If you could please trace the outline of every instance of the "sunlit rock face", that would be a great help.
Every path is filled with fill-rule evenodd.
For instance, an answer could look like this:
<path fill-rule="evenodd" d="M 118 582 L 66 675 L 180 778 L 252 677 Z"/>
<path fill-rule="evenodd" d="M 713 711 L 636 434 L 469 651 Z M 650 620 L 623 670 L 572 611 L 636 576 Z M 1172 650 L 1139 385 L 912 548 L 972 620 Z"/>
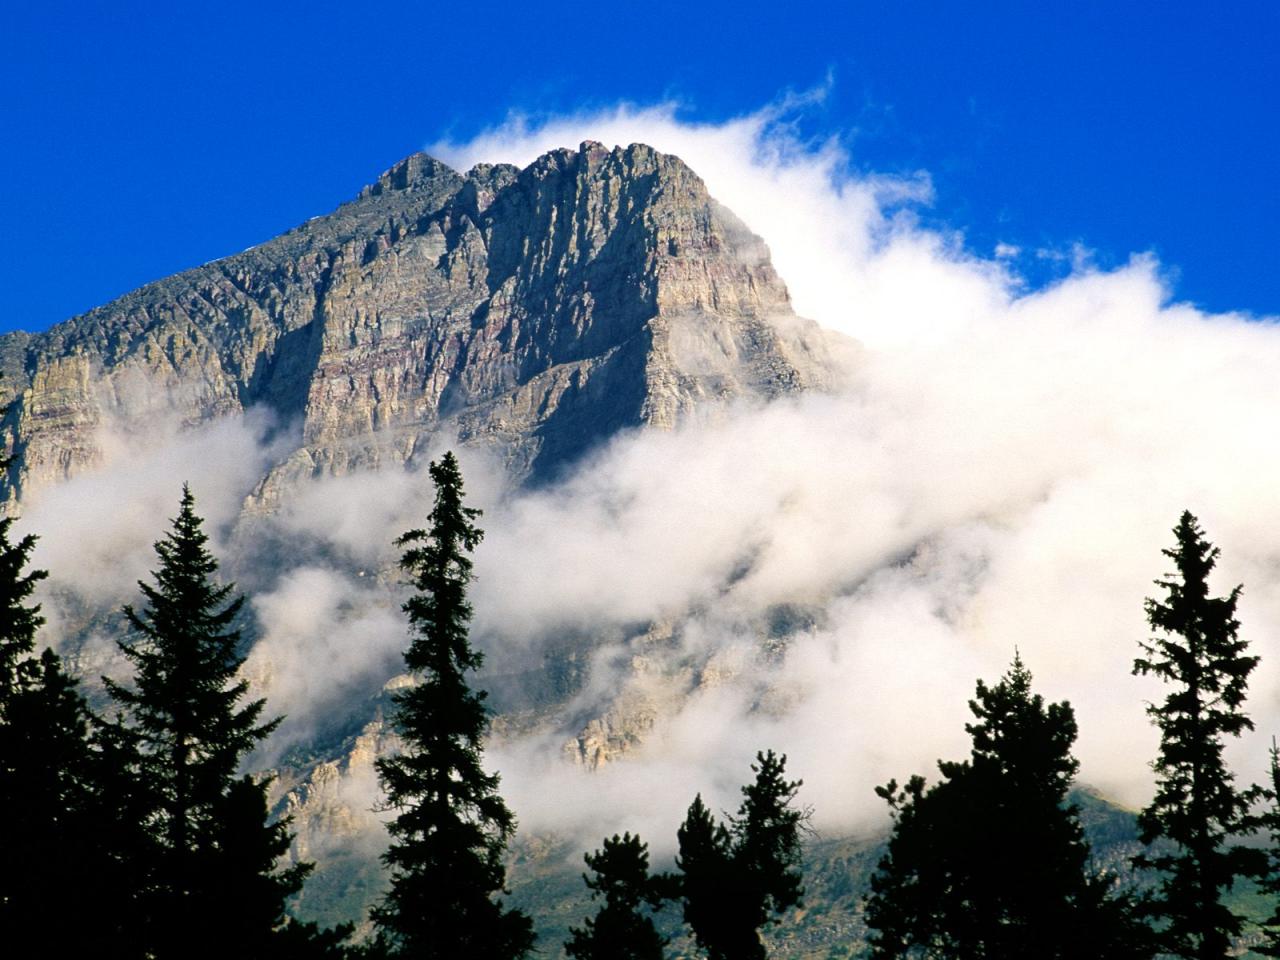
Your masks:
<path fill-rule="evenodd" d="M 546 154 L 528 167 L 478 165 L 464 176 L 422 153 L 407 157 L 339 209 L 250 250 L 154 283 L 40 334 L 0 337 L 1 391 L 12 402 L 3 422 L 5 443 L 15 456 L 10 471 L 10 500 L 75 474 L 99 457 L 94 438 L 99 426 L 141 424 L 160 410 L 194 424 L 257 406 L 272 409 L 281 425 L 301 425 L 302 446 L 283 458 L 259 488 L 257 506 L 269 510 L 294 479 L 411 459 L 442 428 L 465 443 L 489 446 L 507 463 L 515 482 L 543 481 L 622 428 L 644 425 L 670 426 L 704 402 L 770 396 L 830 382 L 832 368 L 821 332 L 795 316 L 763 242 L 708 194 L 701 180 L 680 160 L 641 145 L 611 149 L 589 142 Z"/>
<path fill-rule="evenodd" d="M 121 432 L 155 442 L 156 423 L 195 425 L 264 408 L 278 429 L 238 493 L 251 488 L 241 520 L 283 516 L 312 479 L 423 461 L 444 442 L 484 448 L 501 463 L 512 485 L 548 483 L 600 444 L 630 428 L 669 429 L 690 416 L 716 416 L 727 404 L 834 386 L 839 346 L 813 324 L 796 317 L 763 242 L 716 200 L 683 161 L 641 145 L 612 149 L 590 142 L 545 154 L 525 169 L 480 164 L 464 176 L 422 153 L 405 158 L 337 210 L 243 253 L 158 281 L 41 334 L 0 336 L 0 402 L 8 401 L 0 435 L 11 458 L 4 498 L 10 508 L 111 458 Z M 381 691 L 354 684 L 349 702 L 326 704 L 332 715 L 272 761 L 274 810 L 291 819 L 295 857 L 319 862 L 299 910 L 327 920 L 356 919 L 383 885 L 376 854 L 384 842 L 375 760 L 398 747 L 387 717 L 393 692 L 411 679 L 394 676 Z M 590 771 L 627 759 L 693 691 L 723 678 L 721 665 L 685 663 L 674 624 L 654 621 L 612 639 L 628 649 L 615 684 L 581 697 L 578 688 L 593 651 L 607 640 L 588 627 L 560 641 L 555 655 L 499 697 L 493 739 L 513 743 L 531 732 L 556 745 L 566 768 Z M 242 585 L 270 587 L 277 569 L 306 561 L 309 540 L 254 540 L 260 525 L 249 522 L 223 558 Z M 63 649 L 89 677 L 108 669 L 85 644 L 96 629 L 106 636 L 121 626 L 89 603 L 62 610 Z M 379 601 L 394 610 L 398 572 L 390 565 L 372 572 Z M 275 668 L 269 657 L 248 665 L 254 694 L 272 695 Z"/>

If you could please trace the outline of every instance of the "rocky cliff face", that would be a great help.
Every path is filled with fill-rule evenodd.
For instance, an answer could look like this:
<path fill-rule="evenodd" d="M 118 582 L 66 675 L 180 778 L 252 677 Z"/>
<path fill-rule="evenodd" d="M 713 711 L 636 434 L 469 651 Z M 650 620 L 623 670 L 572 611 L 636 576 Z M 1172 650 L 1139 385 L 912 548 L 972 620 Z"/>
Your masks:
<path fill-rule="evenodd" d="M 587 143 L 547 154 L 526 168 L 480 165 L 463 175 L 422 154 L 409 156 L 337 210 L 244 253 L 156 282 L 41 334 L 0 336 L 0 402 L 10 401 L 0 429 L 12 459 L 6 493 L 9 505 L 93 466 L 104 426 L 143 426 L 160 414 L 192 425 L 264 406 L 301 438 L 263 477 L 247 508 L 268 513 L 307 478 L 412 461 L 437 433 L 498 452 L 516 482 L 541 483 L 625 427 L 665 427 L 724 401 L 770 397 L 830 383 L 835 369 L 822 331 L 795 316 L 765 247 L 680 160 L 640 145 L 614 150 Z M 278 810 L 293 817 L 297 855 L 322 862 L 306 908 L 333 919 L 381 887 L 373 852 L 359 848 L 358 836 L 383 834 L 369 811 L 377 790 L 372 759 L 395 744 L 376 700 L 356 733 L 285 762 L 276 782 Z M 713 671 L 665 663 L 674 628 L 659 622 L 639 629 L 620 689 L 558 722 L 566 761 L 591 769 L 622 758 L 692 689 L 713 680 Z M 547 720 L 554 708 L 499 718 L 497 734 Z M 560 692 L 572 685 L 555 676 L 545 687 Z"/>
<path fill-rule="evenodd" d="M 281 462 L 260 488 L 265 509 L 294 478 L 412 459 L 426 438 L 441 429 L 499 450 L 517 480 L 541 481 L 623 427 L 671 424 L 703 401 L 774 395 L 828 382 L 831 370 L 818 328 L 795 317 L 763 243 L 709 195 L 700 179 L 678 159 L 639 145 L 610 150 L 591 142 L 546 154 L 527 168 L 479 165 L 464 176 L 421 153 L 397 163 L 354 200 L 261 246 L 157 282 L 38 335 L 15 334 L 0 338 L 3 398 L 13 400 L 3 421 L 4 442 L 15 458 L 9 475 L 10 500 L 79 472 L 96 459 L 95 432 L 103 424 L 137 422 L 163 408 L 191 424 L 263 405 L 286 423 L 301 422 L 302 448 Z"/>

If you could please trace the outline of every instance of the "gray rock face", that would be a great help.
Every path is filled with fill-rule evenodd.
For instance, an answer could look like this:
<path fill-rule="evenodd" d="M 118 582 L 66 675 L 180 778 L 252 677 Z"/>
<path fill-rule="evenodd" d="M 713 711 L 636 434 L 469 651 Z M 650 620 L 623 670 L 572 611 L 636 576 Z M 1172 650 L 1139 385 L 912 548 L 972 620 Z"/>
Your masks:
<path fill-rule="evenodd" d="M 700 179 L 678 159 L 639 145 L 610 150 L 589 141 L 576 150 L 552 151 L 525 169 L 480 164 L 464 176 L 422 153 L 405 158 L 338 210 L 238 255 L 159 281 L 38 335 L 14 334 L 0 338 L 1 398 L 13 400 L 2 425 L 6 447 L 16 457 L 10 471 L 10 500 L 76 473 L 96 461 L 95 431 L 102 423 L 139 421 L 163 407 L 192 424 L 262 405 L 287 422 L 302 421 L 303 448 L 283 460 L 260 489 L 266 509 L 294 478 L 412 459 L 426 438 L 442 428 L 499 451 L 517 480 L 543 480 L 622 428 L 641 425 L 670 426 L 703 401 L 774 395 L 827 383 L 832 374 L 822 333 L 795 315 L 763 243 L 709 195 Z"/>
<path fill-rule="evenodd" d="M 623 428 L 669 428 L 691 413 L 730 400 L 771 397 L 832 382 L 836 365 L 823 332 L 795 316 L 765 247 L 680 160 L 640 145 L 614 150 L 587 143 L 545 155 L 525 169 L 480 164 L 464 176 L 420 153 L 399 162 L 350 202 L 258 247 L 154 283 L 41 334 L 0 336 L 0 402 L 11 401 L 0 427 L 12 459 L 7 488 L 8 504 L 95 465 L 100 427 L 144 425 L 159 412 L 193 425 L 258 407 L 270 408 L 282 424 L 300 425 L 301 447 L 285 451 L 247 504 L 250 511 L 269 512 L 306 478 L 412 460 L 439 431 L 498 452 L 516 482 L 544 482 Z M 377 788 L 372 759 L 395 744 L 379 713 L 324 757 L 278 771 L 278 809 L 294 817 L 297 856 L 320 859 L 322 873 L 377 876 L 372 852 L 349 856 L 341 846 L 382 828 L 369 814 Z M 565 760 L 589 769 L 624 758 L 694 686 L 714 681 L 713 671 L 663 666 L 671 625 L 656 624 L 635 641 L 624 686 L 592 716 L 573 716 L 562 747 Z"/>

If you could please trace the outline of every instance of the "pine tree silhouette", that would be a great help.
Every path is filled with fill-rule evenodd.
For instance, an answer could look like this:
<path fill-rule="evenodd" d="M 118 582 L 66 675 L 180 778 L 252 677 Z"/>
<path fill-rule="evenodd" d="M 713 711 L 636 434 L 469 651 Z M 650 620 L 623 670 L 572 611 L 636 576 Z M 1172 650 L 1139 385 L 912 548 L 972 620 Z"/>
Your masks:
<path fill-rule="evenodd" d="M 698 794 L 690 806 L 685 819 L 677 833 L 679 855 L 676 862 L 679 870 L 679 889 L 684 902 L 683 915 L 699 946 L 706 950 L 711 960 L 724 960 L 742 939 L 737 920 L 738 896 L 732 864 L 733 843 L 727 827 L 712 814 Z"/>
<path fill-rule="evenodd" d="M 311 865 L 275 868 L 289 841 L 286 824 L 267 822 L 266 783 L 236 775 L 246 754 L 270 734 L 279 721 L 260 722 L 264 700 L 244 702 L 249 684 L 238 675 L 244 658 L 239 651 L 240 633 L 235 624 L 243 603 L 232 586 L 215 583 L 216 566 L 190 491 L 184 486 L 179 512 L 169 533 L 154 546 L 160 562 L 152 584 L 138 583 L 147 605 L 140 611 L 126 605 L 124 612 L 134 634 L 119 647 L 135 669 L 133 687 L 106 680 L 108 690 L 122 711 L 106 738 L 124 762 L 132 762 L 133 801 L 142 810 L 152 847 L 146 855 L 146 946 L 159 959 L 266 955 L 287 924 L 285 900 L 299 889 Z"/>
<path fill-rule="evenodd" d="M 592 893 L 592 899 L 603 898 L 604 903 L 594 917 L 587 919 L 581 928 L 572 928 L 564 952 L 576 960 L 662 960 L 665 940 L 655 928 L 652 913 L 667 896 L 662 879 L 650 875 L 647 845 L 628 833 L 605 840 L 602 849 L 583 857 L 593 875 L 584 874 L 583 879 Z"/>
<path fill-rule="evenodd" d="M 388 828 L 394 841 L 382 859 L 391 871 L 390 889 L 370 914 L 378 930 L 377 951 L 397 957 L 484 960 L 505 960 L 527 956 L 534 939 L 531 920 L 521 911 L 505 908 L 495 897 L 505 891 L 505 850 L 515 830 L 515 819 L 498 792 L 499 777 L 482 769 L 482 742 L 489 723 L 483 693 L 469 688 L 465 675 L 480 668 L 483 656 L 470 645 L 468 627 L 472 611 L 465 594 L 473 575 L 469 555 L 483 535 L 474 523 L 480 511 L 464 506 L 462 478 L 455 457 L 449 452 L 429 468 L 436 490 L 429 530 L 414 529 L 395 541 L 406 548 L 401 561 L 416 591 L 403 606 L 414 633 L 404 661 L 419 683 L 396 694 L 393 723 L 403 742 L 402 753 L 377 761 L 388 808 L 399 812 Z"/>
<path fill-rule="evenodd" d="M 37 538 L 29 534 L 15 544 L 9 539 L 14 517 L 0 518 L 0 709 L 4 708 L 12 696 L 16 695 L 32 670 L 30 660 L 36 648 L 36 633 L 44 621 L 38 605 L 27 604 L 38 583 L 48 576 L 47 571 L 35 570 L 24 573 Z"/>
<path fill-rule="evenodd" d="M 1090 852 L 1074 806 L 1066 798 L 1078 764 L 1069 753 L 1077 732 L 1073 712 L 1067 703 L 1048 704 L 1031 692 L 1031 675 L 1017 657 L 1010 670 L 993 688 L 980 681 L 970 707 L 976 721 L 965 726 L 972 739 L 971 757 L 965 762 L 938 762 L 942 780 L 928 788 L 923 777 L 913 776 L 902 789 L 893 781 L 875 791 L 890 804 L 895 826 L 873 879 L 866 908 L 872 958 L 934 957 L 1019 960 L 1065 958 L 1136 958 L 1153 955 L 1145 929 L 1133 916 L 1129 899 L 1112 894 L 1110 880 L 1089 873 Z"/>
<path fill-rule="evenodd" d="M 95 747 L 95 720 L 75 680 L 65 672 L 61 659 L 47 647 L 37 657 L 37 631 L 43 622 L 38 605 L 27 603 L 45 571 L 24 572 L 37 538 L 30 534 L 16 543 L 9 541 L 13 518 L 0 519 L 0 825 L 0 927 L 6 930 L 38 930 L 47 955 L 135 956 L 137 878 L 129 869 L 127 848 L 136 828 L 120 821 L 125 796 L 112 791 L 111 758 Z M 68 864 L 75 863 L 78 923 L 65 923 Z"/>
<path fill-rule="evenodd" d="M 736 816 L 730 818 L 727 826 L 717 820 L 697 795 L 678 831 L 678 888 L 684 902 L 684 919 L 711 960 L 759 960 L 767 955 L 758 933 L 800 902 L 803 891 L 799 877 L 800 827 L 808 812 L 793 806 L 801 782 L 785 780 L 785 759 L 770 751 L 759 754 L 751 769 L 757 774 L 753 783 L 742 788 L 744 799 Z"/>
<path fill-rule="evenodd" d="M 79 862 L 85 867 L 80 877 L 89 896 L 102 896 L 103 864 L 92 843 L 96 805 L 92 779 L 93 759 L 89 744 L 89 711 L 75 681 L 64 672 L 59 658 L 48 649 L 35 656 L 37 631 L 43 622 L 38 605 L 28 603 L 37 583 L 48 575 L 42 570 L 24 572 L 37 538 L 29 534 L 14 544 L 9 537 L 14 518 L 0 519 L 0 825 L 0 928 L 5 930 L 40 929 L 48 950 L 65 955 L 90 948 L 94 939 L 62 922 L 68 863 Z"/>
<path fill-rule="evenodd" d="M 1257 791 L 1237 789 L 1223 756 L 1224 737 L 1237 737 L 1254 726 L 1243 710 L 1248 678 L 1258 662 L 1237 635 L 1236 605 L 1241 589 L 1238 585 L 1225 597 L 1210 597 L 1207 581 L 1220 552 L 1206 541 L 1194 515 L 1184 511 L 1175 530 L 1176 547 L 1162 551 L 1177 567 L 1176 577 L 1156 581 L 1166 594 L 1163 600 L 1146 600 L 1147 621 L 1159 634 L 1141 645 L 1144 656 L 1134 661 L 1134 674 L 1152 674 L 1174 687 L 1162 703 L 1148 705 L 1148 713 L 1162 734 L 1159 755 L 1152 765 L 1157 775 L 1156 796 L 1139 816 L 1140 837 L 1146 845 L 1161 841 L 1173 848 L 1155 848 L 1134 859 L 1137 866 L 1159 871 L 1158 889 L 1147 905 L 1150 914 L 1162 922 L 1163 950 L 1175 956 L 1211 960 L 1229 956 L 1232 940 L 1241 933 L 1243 920 L 1221 898 L 1238 877 L 1259 875 L 1265 867 L 1261 852 L 1231 842 L 1253 829 L 1249 809 Z"/>

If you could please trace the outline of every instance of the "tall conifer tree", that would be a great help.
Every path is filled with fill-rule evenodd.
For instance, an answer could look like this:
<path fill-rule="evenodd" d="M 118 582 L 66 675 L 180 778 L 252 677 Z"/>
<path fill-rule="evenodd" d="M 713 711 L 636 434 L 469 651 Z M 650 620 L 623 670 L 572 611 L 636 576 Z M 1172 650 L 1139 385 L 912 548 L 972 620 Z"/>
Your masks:
<path fill-rule="evenodd" d="M 36 656 L 37 630 L 43 622 L 38 605 L 28 603 L 37 583 L 47 575 L 43 570 L 24 571 L 37 538 L 30 534 L 15 544 L 9 538 L 13 518 L 0 519 L 0 865 L 0 929 L 39 931 L 43 949 L 50 955 L 136 956 L 136 879 L 129 858 L 129 838 L 136 836 L 125 794 L 116 790 L 112 760 L 95 742 L 96 724 L 75 679 L 67 674 L 59 657 L 48 647 Z M 77 923 L 65 923 L 68 865 L 76 864 Z"/>
<path fill-rule="evenodd" d="M 1195 516 L 1185 511 L 1174 529 L 1176 547 L 1161 551 L 1176 564 L 1176 575 L 1157 581 L 1166 597 L 1146 600 L 1147 619 L 1157 635 L 1141 645 L 1144 656 L 1134 661 L 1134 674 L 1152 674 L 1173 687 L 1162 703 L 1149 705 L 1148 712 L 1161 734 L 1160 752 L 1152 765 L 1157 775 L 1157 794 L 1138 818 L 1143 843 L 1162 843 L 1134 860 L 1138 866 L 1159 871 L 1158 887 L 1149 904 L 1150 913 L 1162 923 L 1163 949 L 1174 956 L 1210 960 L 1227 957 L 1244 921 L 1223 902 L 1223 895 L 1238 878 L 1260 872 L 1260 852 L 1232 842 L 1252 828 L 1249 807 L 1255 791 L 1237 789 L 1223 756 L 1225 737 L 1238 737 L 1254 726 L 1243 710 L 1248 678 L 1258 662 L 1237 635 L 1236 605 L 1242 587 L 1237 586 L 1224 597 L 1210 597 L 1208 581 L 1220 552 L 1206 540 Z"/>
<path fill-rule="evenodd" d="M 25 676 L 31 671 L 30 660 L 36 648 L 36 634 L 43 621 L 39 605 L 27 605 L 37 584 L 49 575 L 43 570 L 25 571 L 36 542 L 35 535 L 27 535 L 15 544 L 8 538 L 15 518 L 5 517 L 0 520 L 0 710 L 21 689 Z"/>
<path fill-rule="evenodd" d="M 801 782 L 785 780 L 785 759 L 770 751 L 759 754 L 751 769 L 757 775 L 752 784 L 742 787 L 743 802 L 727 826 L 717 820 L 697 795 L 678 831 L 678 888 L 684 902 L 684 919 L 711 960 L 763 960 L 767 953 L 758 933 L 792 907 L 799 905 L 803 891 L 800 880 L 800 827 L 807 813 L 793 804 Z"/>
<path fill-rule="evenodd" d="M 976 697 L 968 704 L 977 722 L 965 725 L 973 743 L 969 761 L 939 763 L 942 780 L 927 789 L 923 777 L 913 776 L 902 790 L 893 782 L 876 790 L 891 806 L 895 822 L 887 849 L 873 878 L 866 910 L 873 959 L 946 958 L 950 960 L 1094 960 L 1149 957 L 1153 954 L 1144 929 L 1132 916 L 1127 899 L 1112 895 L 1110 880 L 1089 873 L 1089 851 L 1075 806 L 1066 800 L 1078 763 L 1070 754 L 1077 727 L 1069 703 L 1047 704 L 1030 690 L 1031 676 L 1017 657 L 1010 670 L 993 688 L 979 680 Z"/>
<path fill-rule="evenodd" d="M 38 605 L 28 603 L 37 583 L 47 575 L 44 570 L 25 570 L 36 538 L 30 534 L 13 544 L 9 535 L 14 518 L 0 519 L 0 865 L 0 930 L 34 929 L 49 933 L 49 947 L 69 948 L 62 925 L 52 922 L 62 908 L 68 863 L 83 852 L 92 802 L 87 708 L 73 681 L 63 671 L 58 657 L 49 650 L 35 656 L 37 630 L 43 622 Z"/>
<path fill-rule="evenodd" d="M 134 634 L 119 646 L 136 671 L 132 687 L 106 681 L 123 715 L 110 732 L 121 757 L 135 757 L 134 786 L 153 845 L 147 857 L 147 950 L 159 959 L 270 955 L 272 943 L 286 927 L 285 900 L 299 889 L 310 864 L 276 870 L 276 861 L 289 844 L 286 823 L 268 823 L 264 782 L 236 776 L 245 755 L 271 732 L 279 721 L 260 722 L 264 700 L 245 701 L 249 683 L 238 676 L 243 660 L 236 622 L 244 599 L 214 580 L 218 564 L 210 552 L 190 490 L 184 486 L 179 512 L 168 535 L 154 545 L 160 564 L 153 574 L 154 584 L 139 582 L 146 605 L 143 609 L 123 608 Z"/>
<path fill-rule="evenodd" d="M 37 656 L 37 632 L 44 622 L 39 605 L 28 603 L 47 571 L 26 569 L 37 538 L 29 534 L 14 544 L 9 537 L 15 517 L 0 518 L 0 862 L 0 930 L 37 932 L 42 950 L 49 956 L 139 957 L 142 953 L 138 904 L 141 883 L 132 855 L 141 834 L 121 769 L 128 765 L 104 737 L 105 729 L 89 709 L 77 681 L 65 671 L 61 658 L 47 647 Z M 67 865 L 75 863 L 76 923 L 66 922 Z M 11 458 L 0 455 L 0 499 L 8 499 Z"/>
<path fill-rule="evenodd" d="M 483 770 L 481 745 L 489 724 L 484 692 L 470 689 L 466 676 L 481 667 L 483 656 L 470 645 L 468 628 L 472 613 L 466 592 L 473 575 L 469 555 L 483 535 L 475 523 L 480 511 L 463 505 L 463 481 L 455 457 L 447 452 L 429 471 L 436 488 L 429 530 L 411 529 L 395 542 L 406 549 L 400 566 L 410 574 L 416 592 L 403 605 L 414 633 L 404 661 L 418 682 L 397 694 L 393 723 L 403 742 L 403 752 L 377 762 L 388 808 L 398 812 L 389 827 L 393 843 L 383 858 L 391 873 L 390 889 L 370 914 L 378 929 L 378 949 L 391 955 L 436 960 L 508 960 L 528 955 L 534 940 L 530 917 L 499 902 L 505 883 L 504 853 L 515 830 L 515 819 L 498 792 L 499 777 Z"/>

